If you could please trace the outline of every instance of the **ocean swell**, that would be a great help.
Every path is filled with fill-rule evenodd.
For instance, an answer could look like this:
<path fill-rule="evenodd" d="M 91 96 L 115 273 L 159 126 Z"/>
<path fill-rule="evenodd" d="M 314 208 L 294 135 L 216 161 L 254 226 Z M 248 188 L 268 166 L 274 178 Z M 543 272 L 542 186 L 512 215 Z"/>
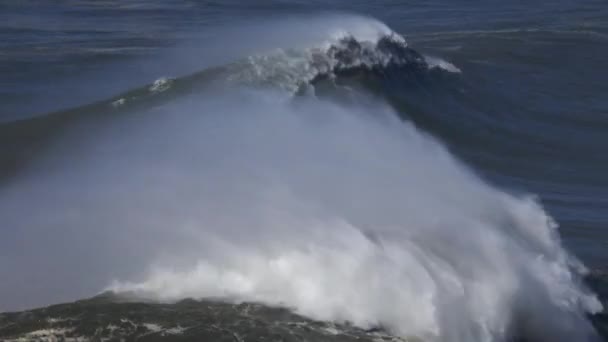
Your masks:
<path fill-rule="evenodd" d="M 489 184 L 456 159 L 436 139 L 401 119 L 389 105 L 362 92 L 352 103 L 321 99 L 310 94 L 296 98 L 276 89 L 252 90 L 245 78 L 274 80 L 293 90 L 321 75 L 361 68 L 372 71 L 406 65 L 422 70 L 430 67 L 426 59 L 409 48 L 401 38 L 384 30 L 368 39 L 352 30 L 344 30 L 324 48 L 297 50 L 303 59 L 292 58 L 252 57 L 240 74 L 228 67 L 238 86 L 186 95 L 153 108 L 146 108 L 90 126 L 83 124 L 73 127 L 24 172 L 0 190 L 0 217 L 17 233 L 0 238 L 0 249 L 18 246 L 29 254 L 16 254 L 0 263 L 0 273 L 6 280 L 0 287 L 3 293 L 36 294 L 36 287 L 20 288 L 18 279 L 26 275 L 34 282 L 82 294 L 83 269 L 99 288 L 111 282 L 107 289 L 161 301 L 209 297 L 232 301 L 251 301 L 287 307 L 316 319 L 351 323 L 366 328 L 381 328 L 398 335 L 432 341 L 507 341 L 521 337 L 536 341 L 592 341 L 597 337 L 586 316 L 603 310 L 599 301 L 580 281 L 586 269 L 561 246 L 556 224 L 532 195 L 508 193 Z M 169 93 L 181 79 L 165 79 L 149 92 Z M 381 23 L 364 18 L 350 19 L 349 26 L 384 27 Z"/>
<path fill-rule="evenodd" d="M 459 68 L 440 58 L 422 55 L 410 47 L 403 36 L 391 30 L 383 24 L 372 19 L 352 17 L 337 17 L 330 20 L 331 26 L 326 22 L 318 22 L 317 34 L 303 38 L 306 43 L 301 43 L 289 48 L 279 47 L 263 50 L 227 64 L 204 70 L 190 75 L 177 78 L 160 77 L 143 92 L 134 91 L 134 95 L 121 95 L 110 101 L 113 106 L 121 106 L 128 102 L 160 93 L 180 85 L 182 89 L 191 89 L 197 85 L 229 85 L 262 87 L 272 89 L 281 89 L 292 95 L 301 94 L 314 89 L 314 85 L 319 81 L 359 74 L 385 75 L 393 74 L 405 77 L 409 74 L 423 75 L 430 70 L 437 69 L 452 73 L 460 73 Z M 341 22 L 343 26 L 336 26 L 334 21 Z M 281 26 L 272 30 L 283 30 Z"/>

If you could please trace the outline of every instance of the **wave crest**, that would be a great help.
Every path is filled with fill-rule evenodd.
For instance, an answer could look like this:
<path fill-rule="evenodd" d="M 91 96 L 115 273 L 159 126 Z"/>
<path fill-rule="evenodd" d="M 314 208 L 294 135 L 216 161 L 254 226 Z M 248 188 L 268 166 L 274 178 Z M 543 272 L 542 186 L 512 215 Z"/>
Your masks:
<path fill-rule="evenodd" d="M 596 336 L 585 315 L 602 310 L 601 302 L 580 283 L 584 268 L 562 248 L 555 223 L 532 197 L 511 195 L 484 182 L 452 156 L 439 142 L 402 120 L 382 102 L 353 101 L 347 106 L 312 97 L 285 102 L 277 91 L 244 91 L 238 87 L 197 93 L 177 99 L 166 96 L 194 78 L 163 79 L 131 96 L 162 96 L 173 101 L 76 127 L 25 172 L 0 189 L 0 217 L 11 230 L 0 238 L 0 251 L 13 251 L 10 258 L 0 258 L 0 292 L 9 294 L 6 300 L 42 295 L 38 283 L 53 293 L 80 294 L 119 278 L 110 288 L 168 302 L 188 297 L 216 297 L 236 301 L 257 301 L 291 308 L 312 318 L 348 322 L 369 328 L 378 326 L 403 336 L 414 336 L 430 341 L 507 341 L 521 336 L 536 341 L 590 341 Z M 353 71 L 390 72 L 428 69 L 428 60 L 407 46 L 404 40 L 377 22 L 360 18 L 322 38 L 329 42 L 281 50 L 222 67 L 218 74 L 231 80 L 274 85 L 295 90 L 319 77 Z M 125 95 L 114 106 L 127 111 L 132 97 Z"/>
<path fill-rule="evenodd" d="M 278 87 L 292 92 L 296 92 L 322 78 L 331 78 L 341 75 L 361 71 L 368 71 L 377 73 L 394 72 L 401 72 L 404 67 L 409 71 L 424 71 L 431 68 L 424 57 L 409 47 L 403 37 L 394 32 L 380 34 L 371 40 L 362 39 L 348 32 L 343 32 L 336 38 L 311 48 L 297 49 L 280 49 L 260 55 L 251 56 L 244 62 L 236 62 L 228 78 L 233 82 L 249 84 L 259 84 Z"/>

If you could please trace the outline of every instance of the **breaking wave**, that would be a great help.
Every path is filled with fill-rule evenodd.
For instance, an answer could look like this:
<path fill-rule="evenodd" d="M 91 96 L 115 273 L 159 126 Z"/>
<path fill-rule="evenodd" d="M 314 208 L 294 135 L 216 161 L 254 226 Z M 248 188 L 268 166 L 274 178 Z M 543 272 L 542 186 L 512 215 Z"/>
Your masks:
<path fill-rule="evenodd" d="M 423 56 L 408 46 L 404 37 L 392 31 L 381 22 L 355 17 L 340 17 L 344 26 L 336 26 L 333 22 L 320 21 L 317 33 L 302 39 L 306 42 L 289 48 L 272 48 L 232 62 L 179 78 L 162 77 L 156 80 L 149 86 L 119 95 L 106 102 L 116 107 L 135 102 L 147 101 L 152 96 L 172 90 L 178 94 L 189 93 L 200 87 L 219 86 L 252 86 L 283 90 L 294 95 L 313 90 L 316 83 L 327 79 L 332 80 L 342 76 L 367 73 L 379 75 L 388 74 L 423 73 L 436 69 L 452 73 L 461 73 L 459 69 L 449 62 L 433 56 Z"/>
<path fill-rule="evenodd" d="M 75 125 L 17 179 L 0 190 L 0 216 L 18 234 L 0 239 L 0 247 L 18 245 L 29 252 L 1 262 L 0 273 L 7 281 L 0 286 L 3 293 L 35 293 L 37 288 L 19 288 L 17 278 L 35 273 L 50 287 L 82 293 L 82 274 L 99 287 L 115 279 L 108 289 L 162 301 L 210 297 L 233 301 L 253 301 L 288 307 L 314 319 L 348 322 L 366 328 L 381 328 L 405 337 L 416 337 L 428 341 L 506 341 L 523 338 L 539 341 L 587 341 L 597 337 L 585 315 L 602 311 L 601 302 L 580 282 L 586 268 L 562 248 L 556 224 L 533 196 L 512 194 L 488 184 L 449 153 L 439 141 L 400 118 L 389 105 L 367 93 L 357 93 L 356 101 L 325 100 L 312 94 L 292 95 L 320 78 L 330 78 L 359 71 L 371 73 L 427 72 L 435 67 L 457 72 L 455 65 L 422 55 L 407 46 L 404 39 L 370 18 L 348 18 L 346 28 L 331 31 L 327 39 L 311 48 L 282 49 L 223 66 L 213 71 L 213 81 L 225 84 L 218 90 L 190 91 L 196 84 L 209 83 L 209 71 L 183 78 L 164 78 L 149 86 L 104 102 L 103 109 L 128 108 L 133 99 L 191 89 L 178 98 L 99 123 Z M 253 91 L 251 84 L 265 86 Z M 333 20 L 327 27 L 340 27 Z M 50 277 L 48 267 L 57 268 Z"/>
<path fill-rule="evenodd" d="M 398 121 L 391 110 L 381 104 L 352 108 L 313 100 L 295 105 L 277 103 L 272 98 L 261 100 L 229 101 L 238 105 L 218 104 L 222 117 L 201 119 L 196 129 L 178 130 L 195 141 L 198 147 L 173 141 L 184 156 L 199 156 L 203 160 L 174 160 L 168 150 L 162 165 L 179 166 L 179 178 L 161 171 L 145 172 L 161 179 L 133 192 L 142 213 L 132 212 L 129 220 L 140 218 L 186 236 L 193 249 L 171 246 L 171 257 L 154 265 L 143 282 L 116 283 L 110 288 L 164 301 L 209 297 L 283 305 L 315 319 L 345 321 L 368 328 L 381 326 L 397 334 L 444 341 L 504 341 L 521 333 L 539 340 L 584 340 L 593 335 L 584 312 L 597 312 L 602 306 L 580 283 L 578 278 L 583 268 L 561 248 L 555 224 L 531 196 L 511 196 L 484 183 L 447 153 L 438 143 L 409 124 Z M 147 193 L 174 193 L 188 192 L 166 209 L 170 217 L 149 216 Z M 143 162 L 142 170 L 158 169 Z M 131 178 L 126 184 L 139 183 Z"/>

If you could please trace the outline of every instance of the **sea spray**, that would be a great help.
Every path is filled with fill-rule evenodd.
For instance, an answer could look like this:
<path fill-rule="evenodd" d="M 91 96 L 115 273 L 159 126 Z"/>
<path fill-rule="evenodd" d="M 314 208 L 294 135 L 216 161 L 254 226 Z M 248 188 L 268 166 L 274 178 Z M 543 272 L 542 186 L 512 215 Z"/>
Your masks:
<path fill-rule="evenodd" d="M 522 332 L 549 340 L 586 340 L 594 334 L 584 315 L 602 309 L 598 301 L 581 286 L 573 260 L 560 245 L 554 222 L 531 197 L 510 195 L 486 184 L 455 159 L 440 144 L 408 123 L 399 120 L 385 104 L 369 101 L 347 106 L 311 98 L 290 101 L 279 93 L 236 91 L 231 94 L 193 97 L 112 122 L 96 133 L 76 131 L 56 147 L 55 156 L 42 162 L 44 173 L 17 182 L 3 191 L 0 201 L 31 208 L 29 216 L 7 211 L 1 214 L 27 238 L 26 247 L 42 248 L 49 263 L 70 265 L 70 258 L 86 250 L 79 269 L 58 267 L 50 283 L 74 278 L 86 269 L 93 279 L 117 279 L 110 288 L 117 291 L 135 291 L 138 295 L 168 302 L 188 297 L 218 297 L 232 301 L 254 301 L 288 307 L 311 318 L 348 322 L 364 327 L 381 326 L 400 335 L 452 341 L 502 341 Z M 13 273 L 39 272 L 36 265 L 20 259 L 22 269 Z M 73 147 L 73 139 L 85 142 Z M 40 236 L 48 237 L 41 246 Z"/>
<path fill-rule="evenodd" d="M 0 239 L 0 251 L 14 251 L 0 258 L 1 292 L 9 294 L 0 304 L 63 298 L 77 299 L 105 287 L 161 301 L 209 297 L 232 301 L 255 301 L 289 308 L 315 319 L 348 322 L 366 328 L 381 327 L 401 336 L 417 336 L 429 341 L 504 341 L 521 336 L 540 341 L 586 341 L 596 337 L 584 315 L 602 310 L 599 302 L 579 281 L 585 269 L 561 247 L 555 223 L 533 196 L 507 193 L 486 183 L 456 159 L 437 140 L 398 118 L 386 103 L 359 95 L 347 105 L 312 97 L 294 98 L 289 94 L 267 90 L 254 91 L 230 88 L 180 97 L 169 103 L 138 108 L 119 117 L 74 125 L 0 190 L 0 214 L 9 230 Z M 347 27 L 330 36 L 329 43 L 348 36 L 364 42 L 391 33 L 380 23 L 366 19 L 349 19 Z"/>

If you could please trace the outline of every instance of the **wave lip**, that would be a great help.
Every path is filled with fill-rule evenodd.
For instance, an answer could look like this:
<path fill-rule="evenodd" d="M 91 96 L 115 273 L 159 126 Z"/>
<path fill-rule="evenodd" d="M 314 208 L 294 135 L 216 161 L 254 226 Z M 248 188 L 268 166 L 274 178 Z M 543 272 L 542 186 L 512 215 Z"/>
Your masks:
<path fill-rule="evenodd" d="M 285 90 L 292 95 L 303 93 L 314 88 L 315 82 L 324 79 L 332 79 L 361 72 L 370 72 L 378 75 L 397 74 L 407 78 L 411 73 L 423 73 L 429 70 L 436 69 L 456 73 L 461 72 L 456 66 L 442 59 L 422 55 L 410 47 L 403 36 L 393 31 L 381 22 L 369 18 L 346 16 L 329 17 L 330 23 L 319 21 L 319 32 L 309 37 L 302 38 L 303 43 L 294 43 L 295 47 L 266 50 L 232 62 L 180 77 L 160 77 L 152 83 L 116 96 L 104 102 L 105 107 L 125 109 L 122 106 L 143 103 L 153 97 L 179 93 L 197 91 L 199 86 L 205 87 L 221 85 L 251 86 Z M 272 27 L 276 31 L 281 31 L 283 27 Z"/>
<path fill-rule="evenodd" d="M 326 41 L 315 44 L 313 47 L 286 49 L 281 48 L 259 55 L 249 56 L 245 62 L 237 62 L 230 66 L 232 70 L 229 74 L 228 79 L 238 83 L 272 85 L 294 93 L 311 84 L 319 78 L 332 78 L 340 75 L 363 70 L 374 72 L 399 72 L 401 68 L 422 71 L 429 69 L 429 65 L 424 57 L 409 47 L 405 40 L 401 35 L 387 29 L 377 31 L 373 34 L 362 35 L 346 31 L 341 31 L 329 37 Z"/>

